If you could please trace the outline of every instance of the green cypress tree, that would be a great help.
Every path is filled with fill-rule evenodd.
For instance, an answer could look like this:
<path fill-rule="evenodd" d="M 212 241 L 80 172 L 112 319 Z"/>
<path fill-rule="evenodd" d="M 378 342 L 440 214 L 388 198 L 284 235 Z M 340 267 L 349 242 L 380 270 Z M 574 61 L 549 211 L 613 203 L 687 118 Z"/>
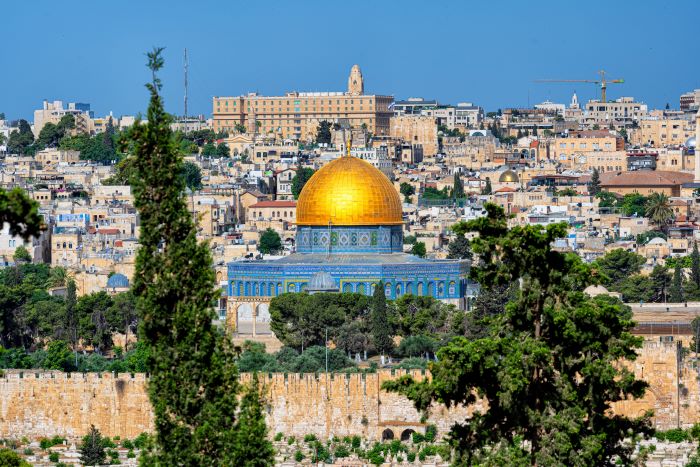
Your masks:
<path fill-rule="evenodd" d="M 105 450 L 102 436 L 98 429 L 92 424 L 89 433 L 83 437 L 82 443 L 80 447 L 81 459 L 81 463 L 86 466 L 95 466 L 104 464 L 106 460 Z"/>
<path fill-rule="evenodd" d="M 140 213 L 141 229 L 133 290 L 141 320 L 140 339 L 148 350 L 149 394 L 155 417 L 155 446 L 144 453 L 142 464 L 175 466 L 204 465 L 244 465 L 247 460 L 236 458 L 235 418 L 239 385 L 233 346 L 213 326 L 215 303 L 220 294 L 216 281 L 208 246 L 197 242 L 196 229 L 184 199 L 185 182 L 182 176 L 183 160 L 170 127 L 171 117 L 164 111 L 160 81 L 156 73 L 163 67 L 162 48 L 156 48 L 148 56 L 148 65 L 152 73 L 152 82 L 146 85 L 151 94 L 146 123 L 137 122 L 130 133 L 130 142 L 133 152 L 135 205 Z"/>
<path fill-rule="evenodd" d="M 697 242 L 694 242 L 693 248 L 692 252 L 690 256 L 691 262 L 691 278 L 694 283 L 700 287 L 700 253 L 698 250 Z"/>
<path fill-rule="evenodd" d="M 274 449 L 268 438 L 268 430 L 264 418 L 262 400 L 260 394 L 260 387 L 257 373 L 254 373 L 252 381 L 241 401 L 241 406 L 236 427 L 237 446 L 237 459 L 243 459 L 239 465 L 247 467 L 261 467 L 272 465 L 274 461 Z"/>
<path fill-rule="evenodd" d="M 677 261 L 674 271 L 672 282 L 669 293 L 669 301 L 673 303 L 679 303 L 684 301 L 683 284 L 683 275 L 680 263 L 681 262 Z"/>
<path fill-rule="evenodd" d="M 373 295 L 372 303 L 371 307 L 372 311 L 372 333 L 376 350 L 383 355 L 390 352 L 393 348 L 393 344 L 391 328 L 388 317 L 384 284 L 381 280 L 376 286 Z"/>
<path fill-rule="evenodd" d="M 599 173 L 598 169 L 594 168 L 592 172 L 591 179 L 589 187 L 589 194 L 592 196 L 596 196 L 601 190 L 601 185 Z"/>
<path fill-rule="evenodd" d="M 466 195 L 465 196 L 464 186 L 458 173 L 455 172 L 454 176 L 453 189 L 453 198 L 458 199 L 464 198 Z"/>

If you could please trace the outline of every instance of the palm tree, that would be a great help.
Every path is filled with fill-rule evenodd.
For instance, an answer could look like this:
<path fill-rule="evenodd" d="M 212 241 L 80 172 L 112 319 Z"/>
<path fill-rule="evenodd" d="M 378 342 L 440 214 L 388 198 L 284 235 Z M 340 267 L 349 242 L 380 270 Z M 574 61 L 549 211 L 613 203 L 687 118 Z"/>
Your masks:
<path fill-rule="evenodd" d="M 49 288 L 58 287 L 63 287 L 67 285 L 67 281 L 68 277 L 66 269 L 59 266 L 51 268 L 50 274 L 48 278 L 46 286 Z"/>
<path fill-rule="evenodd" d="M 665 193 L 652 193 L 648 199 L 645 208 L 645 215 L 654 223 L 661 227 L 661 229 L 665 229 L 666 225 L 673 219 L 674 215 L 673 211 L 670 205 L 669 198 Z"/>

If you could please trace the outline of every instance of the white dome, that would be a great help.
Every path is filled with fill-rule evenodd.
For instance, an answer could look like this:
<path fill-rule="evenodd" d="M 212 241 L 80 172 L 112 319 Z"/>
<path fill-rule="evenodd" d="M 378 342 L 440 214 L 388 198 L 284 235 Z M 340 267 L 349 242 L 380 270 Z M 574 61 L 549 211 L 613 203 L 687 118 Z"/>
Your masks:
<path fill-rule="evenodd" d="M 688 148 L 696 148 L 697 146 L 697 141 L 695 136 L 688 138 L 685 143 L 685 146 Z"/>

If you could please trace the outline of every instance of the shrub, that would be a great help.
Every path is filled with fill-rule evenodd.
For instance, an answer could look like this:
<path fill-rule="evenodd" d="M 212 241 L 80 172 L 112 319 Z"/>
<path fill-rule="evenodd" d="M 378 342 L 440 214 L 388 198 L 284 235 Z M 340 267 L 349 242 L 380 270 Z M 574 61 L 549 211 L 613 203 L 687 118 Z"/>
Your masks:
<path fill-rule="evenodd" d="M 431 442 L 435 441 L 437 434 L 437 428 L 436 426 L 431 424 L 426 427 L 425 434 L 425 440 L 429 442 Z"/>
<path fill-rule="evenodd" d="M 33 455 L 33 451 L 32 449 L 27 447 L 27 448 L 24 449 L 23 454 L 29 456 L 29 455 Z"/>
<path fill-rule="evenodd" d="M 361 439 L 358 435 L 354 435 L 352 438 L 351 443 L 352 448 L 355 449 L 359 449 L 361 445 Z"/>
<path fill-rule="evenodd" d="M 59 454 L 56 452 L 51 452 L 49 455 L 49 459 L 50 461 L 55 463 L 59 461 Z"/>
<path fill-rule="evenodd" d="M 107 438 L 102 438 L 102 443 L 103 447 L 107 449 L 116 447 L 116 445 L 111 439 Z"/>
<path fill-rule="evenodd" d="M 657 432 L 656 436 L 658 440 L 665 440 L 674 443 L 679 443 L 688 440 L 689 436 L 688 432 L 680 428 L 674 428 L 676 429 L 671 429 L 664 432 Z"/>
<path fill-rule="evenodd" d="M 130 449 L 127 454 L 127 458 L 131 459 L 137 457 L 132 449 Z"/>
<path fill-rule="evenodd" d="M 407 461 L 411 463 L 413 463 L 415 460 L 416 456 L 416 452 L 412 451 L 407 454 Z"/>
<path fill-rule="evenodd" d="M 412 440 L 414 444 L 417 444 L 422 442 L 425 441 L 425 436 L 417 432 L 413 432 L 412 435 Z"/>
<path fill-rule="evenodd" d="M 693 426 L 689 431 L 691 437 L 696 440 L 700 439 L 700 423 L 697 423 L 693 425 Z"/>
<path fill-rule="evenodd" d="M 301 462 L 304 458 L 304 457 L 303 453 L 299 450 L 298 449 L 295 453 L 295 461 L 297 462 Z"/>
<path fill-rule="evenodd" d="M 115 459 L 119 457 L 119 453 L 115 450 L 111 450 L 107 453 L 110 458 Z"/>
<path fill-rule="evenodd" d="M 291 436 L 287 438 L 287 442 L 289 446 L 290 445 L 294 444 L 296 440 L 294 436 Z"/>
<path fill-rule="evenodd" d="M 304 436 L 304 442 L 309 443 L 309 442 L 313 442 L 317 440 L 316 436 L 313 434 L 308 434 Z"/>
<path fill-rule="evenodd" d="M 135 447 L 139 449 L 143 449 L 146 445 L 148 443 L 149 435 L 145 432 L 140 434 L 135 438 L 133 442 L 134 446 Z"/>
<path fill-rule="evenodd" d="M 275 435 L 274 440 L 276 442 L 278 442 L 282 440 L 284 435 L 280 432 L 279 432 Z"/>
<path fill-rule="evenodd" d="M 344 458 L 349 456 L 350 452 L 348 448 L 344 445 L 341 445 L 336 448 L 335 453 L 335 457 L 338 458 Z"/>
<path fill-rule="evenodd" d="M 130 450 L 134 448 L 134 444 L 131 440 L 127 439 L 122 442 L 122 447 Z"/>
<path fill-rule="evenodd" d="M 369 455 L 369 462 L 373 464 L 378 466 L 384 463 L 385 462 L 385 458 L 381 453 L 377 452 L 370 452 Z"/>

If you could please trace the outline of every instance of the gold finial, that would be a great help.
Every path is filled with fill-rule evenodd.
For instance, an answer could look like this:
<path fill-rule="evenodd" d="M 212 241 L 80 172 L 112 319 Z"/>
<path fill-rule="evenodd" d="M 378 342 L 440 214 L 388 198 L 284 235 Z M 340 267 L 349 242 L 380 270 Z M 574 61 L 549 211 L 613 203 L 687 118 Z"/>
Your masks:
<path fill-rule="evenodd" d="M 346 156 L 349 157 L 351 156 L 351 139 L 352 138 L 348 137 L 346 145 Z"/>

